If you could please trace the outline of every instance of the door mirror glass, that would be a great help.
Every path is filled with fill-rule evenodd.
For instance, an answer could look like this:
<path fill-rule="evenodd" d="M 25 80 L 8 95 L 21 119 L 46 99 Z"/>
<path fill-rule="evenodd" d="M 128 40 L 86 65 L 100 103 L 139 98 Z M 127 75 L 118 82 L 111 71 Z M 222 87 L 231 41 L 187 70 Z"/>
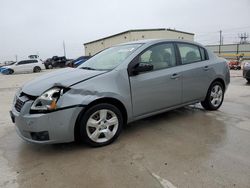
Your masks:
<path fill-rule="evenodd" d="M 152 71 L 153 69 L 153 65 L 151 64 L 144 63 L 140 63 L 136 65 L 133 70 L 134 75 L 136 75 L 141 72 L 143 72 Z"/>

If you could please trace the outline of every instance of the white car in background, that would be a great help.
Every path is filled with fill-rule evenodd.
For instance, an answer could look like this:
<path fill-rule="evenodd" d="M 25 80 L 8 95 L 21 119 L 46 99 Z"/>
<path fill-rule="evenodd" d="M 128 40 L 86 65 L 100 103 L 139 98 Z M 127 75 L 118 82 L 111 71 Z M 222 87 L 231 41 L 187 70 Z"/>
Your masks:
<path fill-rule="evenodd" d="M 17 73 L 34 72 L 34 73 L 39 72 L 44 69 L 45 69 L 45 67 L 42 61 L 37 59 L 31 59 L 27 60 L 23 60 L 15 63 L 15 64 L 9 66 L 5 66 L 1 68 L 4 69 L 5 73 L 10 74 Z"/>

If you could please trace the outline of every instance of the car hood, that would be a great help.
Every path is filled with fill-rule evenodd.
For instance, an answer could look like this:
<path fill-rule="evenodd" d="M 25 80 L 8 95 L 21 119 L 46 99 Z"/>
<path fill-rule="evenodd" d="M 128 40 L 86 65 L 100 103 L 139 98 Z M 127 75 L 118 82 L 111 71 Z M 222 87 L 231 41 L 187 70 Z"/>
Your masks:
<path fill-rule="evenodd" d="M 75 84 L 89 79 L 97 76 L 106 72 L 106 71 L 85 70 L 84 69 L 72 68 L 64 68 L 64 69 L 47 74 L 46 74 L 31 81 L 25 84 L 22 88 L 22 92 L 32 96 L 39 96 L 47 90 L 53 87 L 59 86 L 66 87 L 70 87 L 70 86 Z"/>
<path fill-rule="evenodd" d="M 10 65 L 8 66 L 3 66 L 0 68 L 4 69 L 8 69 L 13 67 Z"/>

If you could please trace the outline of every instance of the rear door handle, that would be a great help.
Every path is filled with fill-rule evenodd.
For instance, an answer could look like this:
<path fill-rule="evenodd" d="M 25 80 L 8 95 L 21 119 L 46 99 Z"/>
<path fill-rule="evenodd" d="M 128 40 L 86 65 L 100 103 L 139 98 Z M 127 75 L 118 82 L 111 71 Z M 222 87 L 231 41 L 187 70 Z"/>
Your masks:
<path fill-rule="evenodd" d="M 180 74 L 176 73 L 174 73 L 173 75 L 172 73 L 171 79 L 176 79 L 180 77 Z"/>
<path fill-rule="evenodd" d="M 204 71 L 205 71 L 209 70 L 209 66 L 205 66 L 204 68 L 203 66 Z"/>

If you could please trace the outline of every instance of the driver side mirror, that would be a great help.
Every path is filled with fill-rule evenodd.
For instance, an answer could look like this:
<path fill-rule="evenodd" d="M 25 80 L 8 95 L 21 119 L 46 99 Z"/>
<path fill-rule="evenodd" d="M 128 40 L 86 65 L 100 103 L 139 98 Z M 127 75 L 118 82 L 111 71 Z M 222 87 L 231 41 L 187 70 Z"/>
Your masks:
<path fill-rule="evenodd" d="M 154 70 L 153 69 L 153 65 L 145 63 L 140 63 L 136 65 L 133 69 L 133 74 L 136 75 L 137 75 L 141 72 L 146 72 Z"/>

